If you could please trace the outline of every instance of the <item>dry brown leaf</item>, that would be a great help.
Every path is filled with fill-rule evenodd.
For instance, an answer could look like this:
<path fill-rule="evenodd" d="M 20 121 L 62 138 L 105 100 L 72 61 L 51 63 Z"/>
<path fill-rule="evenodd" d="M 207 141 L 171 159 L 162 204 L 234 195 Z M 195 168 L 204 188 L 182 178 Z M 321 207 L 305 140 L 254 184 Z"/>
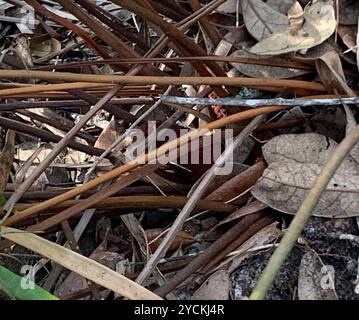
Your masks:
<path fill-rule="evenodd" d="M 116 119 L 113 119 L 109 122 L 108 122 L 95 143 L 94 147 L 99 148 L 105 150 L 110 147 L 113 143 L 119 139 L 124 132 L 124 128 L 120 125 Z M 112 151 L 114 155 L 121 155 L 121 149 L 130 141 L 124 140 Z M 107 159 L 101 160 L 101 165 L 111 165 L 111 162 Z M 97 169 L 97 175 L 102 175 L 103 171 Z M 93 157 L 94 161 L 98 159 L 98 157 Z"/>
<path fill-rule="evenodd" d="M 326 87 L 330 91 L 336 90 L 339 92 L 344 93 L 350 96 L 356 96 L 355 94 L 346 83 L 345 75 L 344 72 L 339 55 L 336 51 L 332 50 L 322 55 L 316 62 L 316 67 L 319 76 L 321 80 Z"/>
<path fill-rule="evenodd" d="M 334 274 L 331 266 L 325 266 L 314 252 L 308 251 L 302 258 L 299 270 L 298 285 L 298 300 L 337 300 L 338 298 L 334 286 Z"/>
<path fill-rule="evenodd" d="M 30 44 L 29 46 L 33 57 L 46 59 L 46 58 L 51 56 L 61 51 L 61 42 L 54 38 L 49 37 L 48 35 L 44 36 L 37 36 L 39 35 L 32 37 L 30 40 Z"/>
<path fill-rule="evenodd" d="M 337 90 L 339 92 L 344 93 L 350 96 L 356 96 L 353 90 L 347 85 L 343 68 L 341 62 L 340 58 L 337 52 L 333 50 L 324 54 L 321 58 L 316 61 L 316 67 L 319 75 L 323 83 L 329 91 L 333 91 Z M 356 121 L 353 114 L 348 106 L 344 105 L 347 120 L 346 127 L 346 135 L 348 135 L 357 125 Z M 354 160 L 356 160 L 359 164 L 359 146 L 358 144 L 351 149 L 350 154 Z"/>
<path fill-rule="evenodd" d="M 33 62 L 30 48 L 29 47 L 29 43 L 28 39 L 25 35 L 21 34 L 15 40 L 14 48 L 17 54 L 20 58 L 23 63 L 26 67 L 31 67 L 33 66 Z"/>
<path fill-rule="evenodd" d="M 259 42 L 249 50 L 251 53 L 259 55 L 277 55 L 285 53 L 303 50 L 306 50 L 320 44 L 330 37 L 334 33 L 337 24 L 336 22 L 334 8 L 332 0 L 318 0 L 313 4 L 305 8 L 304 14 L 305 22 L 300 30 L 294 34 L 291 33 L 291 28 L 287 25 L 286 29 L 277 32 L 264 39 Z"/>
<path fill-rule="evenodd" d="M 343 42 L 351 51 L 356 53 L 357 51 L 356 45 L 357 31 L 357 26 L 344 26 L 340 25 L 338 28 L 338 33 L 341 38 Z"/>
<path fill-rule="evenodd" d="M 274 9 L 268 4 L 260 0 L 242 0 L 242 8 L 244 21 L 247 29 L 252 36 L 259 41 L 269 37 L 270 36 L 277 33 L 284 32 L 288 27 L 288 17 Z"/>
<path fill-rule="evenodd" d="M 325 164 L 338 145 L 337 142 L 322 135 L 314 133 L 309 133 L 305 134 L 287 134 L 274 137 L 265 144 L 262 149 L 265 159 L 268 164 L 275 162 L 284 163 L 313 163 L 321 166 Z M 356 164 L 352 159 L 349 158 L 344 160 L 343 167 L 352 171 L 357 171 L 359 174 L 359 169 Z M 341 171 L 341 167 L 337 170 Z"/>
<path fill-rule="evenodd" d="M 269 165 L 252 190 L 254 197 L 271 207 L 279 211 L 291 214 L 295 214 L 306 195 L 312 186 L 322 167 L 327 161 L 337 146 L 336 142 L 324 136 L 317 134 L 291 134 L 274 137 L 263 148 L 263 153 L 265 158 Z M 321 195 L 321 200 L 313 212 L 313 215 L 325 217 L 350 217 L 359 215 L 359 203 L 358 199 L 359 187 L 359 167 L 355 160 L 349 155 L 343 162 L 329 183 L 325 192 Z"/>
<path fill-rule="evenodd" d="M 226 270 L 219 270 L 213 274 L 202 284 L 200 288 L 196 290 L 192 297 L 192 300 L 229 300 L 230 283 L 229 274 Z"/>
<path fill-rule="evenodd" d="M 344 107 L 347 119 L 346 130 L 346 135 L 348 135 L 354 130 L 357 125 L 356 119 L 355 118 L 351 110 L 348 106 L 344 105 Z M 359 165 L 359 145 L 357 144 L 351 149 L 350 153 L 351 157 L 357 161 Z"/>

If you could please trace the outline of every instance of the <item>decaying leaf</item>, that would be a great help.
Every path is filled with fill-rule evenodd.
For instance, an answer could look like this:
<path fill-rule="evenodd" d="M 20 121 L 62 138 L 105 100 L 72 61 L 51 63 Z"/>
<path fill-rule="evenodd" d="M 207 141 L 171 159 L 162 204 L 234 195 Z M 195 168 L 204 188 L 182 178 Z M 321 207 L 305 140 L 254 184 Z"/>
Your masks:
<path fill-rule="evenodd" d="M 312 163 L 321 166 L 325 164 L 338 145 L 335 141 L 324 136 L 314 133 L 309 133 L 307 134 L 287 134 L 274 137 L 263 146 L 263 154 L 268 164 L 276 162 L 283 163 L 302 163 L 300 164 Z M 343 167 L 353 172 L 359 172 L 355 162 L 351 159 L 345 159 L 343 165 L 339 170 Z"/>
<path fill-rule="evenodd" d="M 316 67 L 319 75 L 323 83 L 329 91 L 344 93 L 350 96 L 355 96 L 354 91 L 348 86 L 346 81 L 344 72 L 340 58 L 337 52 L 332 50 L 326 53 L 316 61 Z M 347 120 L 346 125 L 346 135 L 348 135 L 357 125 L 355 118 L 348 105 L 344 105 L 344 108 L 346 115 Z M 359 146 L 357 145 L 351 149 L 350 154 L 354 160 L 356 160 L 359 164 Z"/>
<path fill-rule="evenodd" d="M 295 214 L 320 172 L 321 167 L 316 164 L 310 164 L 288 163 L 284 164 L 276 163 L 272 163 L 265 171 L 263 176 L 252 191 L 252 194 L 258 199 L 271 207 L 283 212 L 291 214 Z M 320 202 L 314 210 L 312 215 L 331 218 L 332 217 L 350 217 L 359 215 L 359 203 L 358 199 L 359 189 L 359 176 L 353 176 L 351 171 L 346 174 L 336 174 L 330 182 L 325 192 L 322 194 Z"/>
<path fill-rule="evenodd" d="M 343 68 L 341 62 L 340 58 L 337 52 L 333 50 L 331 50 L 322 55 L 316 62 L 316 67 L 320 78 L 323 83 L 330 92 L 335 92 L 336 89 L 339 93 L 344 93 L 350 96 L 356 96 L 352 89 L 347 85 Z"/>
<path fill-rule="evenodd" d="M 277 55 L 295 51 L 306 50 L 320 44 L 330 37 L 334 32 L 336 28 L 336 22 L 334 8 L 332 0 L 318 0 L 310 6 L 305 7 L 304 16 L 305 21 L 302 28 L 298 30 L 295 34 L 292 33 L 289 24 L 287 26 L 285 30 L 279 30 L 266 38 L 259 42 L 249 50 L 251 53 L 259 55 Z"/>
<path fill-rule="evenodd" d="M 357 31 L 357 26 L 339 26 L 338 29 L 338 33 L 341 38 L 343 42 L 351 51 L 356 53 L 357 51 L 356 45 Z"/>
<path fill-rule="evenodd" d="M 295 77 L 305 74 L 311 71 L 284 67 L 278 67 L 261 65 L 240 63 L 236 63 L 232 62 L 231 65 L 244 74 L 251 77 L 268 78 L 283 79 L 287 79 Z M 237 50 L 230 55 L 234 57 L 238 56 L 245 57 L 255 57 L 255 55 L 251 54 L 244 50 Z M 283 60 L 284 61 L 288 60 L 285 58 L 280 58 L 276 59 L 279 61 Z"/>
<path fill-rule="evenodd" d="M 269 37 L 270 36 L 277 33 L 284 32 L 288 27 L 288 17 L 274 9 L 268 4 L 260 0 L 242 0 L 242 8 L 244 21 L 247 29 L 252 36 L 259 41 Z"/>
<path fill-rule="evenodd" d="M 336 148 L 337 143 L 330 139 L 318 134 L 293 134 L 278 136 L 269 141 L 263 148 L 263 154 L 269 166 L 265 171 L 252 190 L 252 194 L 259 200 L 271 207 L 284 213 L 295 214 L 320 172 L 322 167 Z M 350 217 L 359 215 L 359 203 L 358 199 L 359 185 L 359 167 L 355 160 L 349 155 L 343 162 L 329 183 L 325 192 L 321 195 L 321 200 L 314 210 L 312 215 L 326 217 Z"/>
<path fill-rule="evenodd" d="M 191 300 L 228 300 L 229 298 L 230 284 L 229 273 L 224 270 L 219 270 L 211 275 L 193 295 Z"/>
<path fill-rule="evenodd" d="M 308 251 L 302 258 L 299 271 L 298 284 L 298 300 L 336 300 L 338 299 L 337 295 L 335 291 L 333 267 L 324 265 L 316 254 L 312 251 Z"/>
<path fill-rule="evenodd" d="M 30 39 L 30 45 L 29 45 L 32 55 L 37 58 L 43 58 L 45 59 L 50 56 L 54 54 L 59 52 L 61 49 L 61 44 L 57 39 L 53 38 L 50 37 L 46 35 L 47 36 L 35 36 Z"/>

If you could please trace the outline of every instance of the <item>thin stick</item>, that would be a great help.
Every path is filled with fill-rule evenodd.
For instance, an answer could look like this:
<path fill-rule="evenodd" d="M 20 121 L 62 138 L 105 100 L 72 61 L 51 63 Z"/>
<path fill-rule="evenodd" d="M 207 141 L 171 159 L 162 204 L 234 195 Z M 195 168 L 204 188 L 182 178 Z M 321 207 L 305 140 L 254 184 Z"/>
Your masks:
<path fill-rule="evenodd" d="M 14 96 L 22 94 L 37 93 L 53 91 L 51 92 L 72 89 L 80 89 L 97 88 L 101 88 L 106 87 L 107 89 L 109 85 L 105 83 L 98 83 L 78 82 L 73 83 L 52 84 L 38 85 L 33 85 L 24 87 L 5 89 L 0 90 L 0 97 L 7 97 Z"/>
<path fill-rule="evenodd" d="M 186 197 L 174 196 L 156 196 L 152 195 L 148 196 L 144 195 L 136 196 L 124 196 L 112 197 L 99 201 L 93 205 L 94 208 L 103 209 L 114 209 L 129 208 L 133 209 L 164 208 L 180 208 L 184 206 L 188 200 Z M 212 210 L 212 211 L 229 213 L 233 212 L 237 207 L 233 205 L 217 201 L 207 200 L 199 200 L 196 205 L 196 209 L 201 210 Z M 82 201 L 87 201 L 85 200 L 69 200 L 53 207 L 52 210 L 55 211 L 71 207 Z M 26 203 L 18 203 L 16 208 L 21 209 L 31 208 L 32 204 Z"/>
<path fill-rule="evenodd" d="M 321 194 L 325 191 L 326 187 L 343 161 L 347 156 L 351 150 L 359 141 L 359 126 L 357 126 L 339 145 L 321 171 L 319 175 L 316 179 L 313 186 L 308 193 L 297 212 L 282 240 L 270 259 L 249 299 L 256 300 L 264 299 L 268 291 L 275 279 L 282 265 L 288 256 L 305 226 L 320 199 Z"/>
<path fill-rule="evenodd" d="M 85 177 L 90 177 L 93 171 L 94 171 L 101 161 L 103 161 L 112 151 L 115 148 L 127 137 L 131 130 L 137 126 L 142 120 L 146 118 L 146 116 L 156 109 L 161 103 L 161 101 L 157 99 L 156 103 L 155 103 L 133 122 L 129 128 L 104 151 L 87 172 Z M 164 95 L 165 96 L 172 90 L 172 86 L 169 86 L 165 92 Z"/>
<path fill-rule="evenodd" d="M 303 89 L 322 92 L 326 91 L 325 87 L 319 83 L 297 80 L 282 80 L 266 78 L 251 78 L 235 77 L 231 78 L 225 77 L 171 77 L 149 76 L 133 76 L 111 75 L 100 75 L 82 74 L 58 72 L 40 71 L 16 70 L 0 70 L 0 78 L 12 79 L 15 78 L 53 80 L 57 80 L 73 82 L 110 83 L 115 83 L 125 85 L 154 85 L 154 84 L 162 86 L 175 85 L 202 85 L 225 86 L 245 86 L 249 87 L 254 86 L 264 86 L 297 89 Z M 1 94 L 2 90 L 0 90 L 0 96 Z"/>
<path fill-rule="evenodd" d="M 299 106 L 303 107 L 312 106 L 328 106 L 341 105 L 342 103 L 351 104 L 359 104 L 359 97 L 355 97 L 338 99 L 334 98 L 335 99 L 286 99 L 282 98 L 266 99 L 249 99 L 227 98 L 210 99 L 208 98 L 184 97 L 168 96 L 163 96 L 163 94 L 160 98 L 161 102 L 183 105 L 194 105 L 209 106 L 214 105 L 237 106 L 254 108 L 262 106 L 280 105 L 281 106 Z"/>
<path fill-rule="evenodd" d="M 96 187 L 104 182 L 117 177 L 137 167 L 142 163 L 149 161 L 179 147 L 185 143 L 188 143 L 189 139 L 194 140 L 202 136 L 210 131 L 241 120 L 250 119 L 258 115 L 284 110 L 287 107 L 265 107 L 256 109 L 249 110 L 229 116 L 225 118 L 214 121 L 198 129 L 192 131 L 185 135 L 184 135 L 177 139 L 166 143 L 159 148 L 137 158 L 132 162 L 123 165 L 78 187 L 30 208 L 17 213 L 16 217 L 29 217 L 45 210 L 53 206 L 66 200 L 69 200 L 86 191 Z"/>
<path fill-rule="evenodd" d="M 79 122 L 57 143 L 53 149 L 47 156 L 44 160 L 27 178 L 13 194 L 8 200 L 4 206 L 2 211 L 7 212 L 0 222 L 1 226 L 11 213 L 13 208 L 15 204 L 31 186 L 42 173 L 52 162 L 57 156 L 68 144 L 73 138 L 76 134 L 88 121 L 92 117 L 110 100 L 115 96 L 120 87 L 116 86 L 108 92 L 97 104 L 90 109 L 90 111 L 80 118 Z"/>

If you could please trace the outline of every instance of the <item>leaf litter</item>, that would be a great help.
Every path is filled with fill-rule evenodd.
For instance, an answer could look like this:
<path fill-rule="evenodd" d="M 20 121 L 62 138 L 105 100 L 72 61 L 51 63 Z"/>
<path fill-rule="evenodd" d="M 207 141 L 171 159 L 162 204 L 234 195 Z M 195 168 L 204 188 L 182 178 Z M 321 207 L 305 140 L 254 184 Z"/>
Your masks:
<path fill-rule="evenodd" d="M 12 299 L 22 266 L 34 268 L 39 296 L 69 300 L 126 299 L 243 299 L 250 295 L 261 273 L 322 168 L 344 138 L 357 127 L 357 107 L 341 99 L 358 96 L 358 1 L 340 1 L 338 8 L 332 0 L 294 1 L 233 0 L 149 1 L 102 0 L 50 1 L 27 0 L 20 1 L 0 1 L 0 149 L 0 265 L 14 284 L 0 287 L 0 299 Z M 304 230 L 268 294 L 266 299 L 297 300 L 358 299 L 358 225 L 359 156 L 357 144 L 342 163 L 327 187 Z M 215 158 L 196 157 L 186 148 L 187 163 L 171 157 L 170 162 L 139 165 L 125 160 L 135 144 L 150 141 L 152 124 L 171 130 L 175 134 L 154 141 L 152 154 L 166 155 L 177 146 L 176 141 L 185 129 L 203 152 L 205 139 L 199 128 L 205 128 L 212 133 L 229 128 L 241 143 L 233 150 L 223 134 L 218 156 L 228 157 L 231 149 L 233 170 L 208 181 L 217 165 Z M 208 99 L 228 98 L 239 102 L 229 105 L 215 104 Z M 139 142 L 130 129 L 141 131 L 143 135 Z M 286 106 L 276 105 L 279 97 L 285 99 Z M 185 98 L 197 98 L 198 105 Z M 242 107 L 255 102 L 256 108 Z M 298 99 L 307 99 L 305 107 Z"/>

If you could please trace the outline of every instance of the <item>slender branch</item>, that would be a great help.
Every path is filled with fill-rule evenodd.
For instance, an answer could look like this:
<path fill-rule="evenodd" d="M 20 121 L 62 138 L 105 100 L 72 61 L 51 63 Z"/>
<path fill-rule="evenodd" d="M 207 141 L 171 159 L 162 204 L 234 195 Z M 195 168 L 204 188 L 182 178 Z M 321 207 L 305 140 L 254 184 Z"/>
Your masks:
<path fill-rule="evenodd" d="M 351 150 L 359 141 L 359 126 L 357 126 L 339 145 L 321 171 L 319 175 L 316 179 L 313 186 L 310 190 L 297 212 L 281 242 L 269 261 L 249 299 L 257 300 L 264 299 L 268 291 L 275 279 L 282 265 L 291 251 L 320 199 L 321 194 L 325 191 L 326 187 L 343 161 L 347 156 Z"/>
<path fill-rule="evenodd" d="M 325 88 L 322 84 L 313 82 L 297 80 L 282 80 L 267 78 L 254 78 L 234 77 L 230 78 L 226 77 L 171 77 L 149 76 L 132 76 L 110 75 L 100 75 L 82 74 L 58 72 L 42 71 L 14 70 L 0 70 L 0 78 L 12 79 L 15 78 L 32 79 L 53 80 L 99 83 L 115 83 L 125 85 L 174 85 L 203 85 L 226 86 L 245 86 L 249 87 L 254 86 L 264 86 L 297 89 L 303 89 L 323 92 L 327 90 Z M 1 95 L 2 90 L 0 90 Z"/>
<path fill-rule="evenodd" d="M 193 140 L 202 136 L 210 131 L 241 120 L 250 119 L 258 115 L 284 110 L 287 107 L 266 107 L 244 111 L 210 123 L 207 125 L 195 130 L 191 131 L 187 134 L 182 136 L 179 138 L 166 143 L 159 148 L 139 157 L 133 161 L 125 164 L 90 181 L 78 187 L 46 201 L 20 212 L 15 216 L 28 217 L 43 211 L 57 204 L 75 197 L 84 192 L 96 187 L 101 184 L 109 180 L 117 177 L 137 167 L 142 163 L 155 159 L 170 151 L 175 149 L 192 139 Z"/>
<path fill-rule="evenodd" d="M 56 145 L 53 149 L 47 156 L 41 164 L 33 171 L 10 198 L 6 203 L 3 208 L 4 212 L 7 212 L 3 219 L 0 221 L 0 225 L 7 219 L 11 212 L 15 204 L 36 180 L 42 173 L 51 163 L 64 148 L 69 144 L 76 134 L 103 106 L 115 96 L 120 87 L 118 85 L 113 88 L 94 106 L 85 115 L 81 117 L 79 121 Z"/>
<path fill-rule="evenodd" d="M 253 108 L 263 106 L 279 105 L 282 106 L 299 106 L 303 107 L 312 106 L 328 106 L 341 105 L 342 103 L 349 104 L 359 104 L 359 97 L 355 97 L 338 99 L 288 99 L 281 98 L 267 99 L 250 99 L 228 98 L 209 99 L 209 98 L 184 97 L 168 96 L 163 96 L 163 94 L 160 98 L 161 102 L 183 105 L 198 105 L 207 106 L 214 105 L 237 106 L 248 107 Z"/>

